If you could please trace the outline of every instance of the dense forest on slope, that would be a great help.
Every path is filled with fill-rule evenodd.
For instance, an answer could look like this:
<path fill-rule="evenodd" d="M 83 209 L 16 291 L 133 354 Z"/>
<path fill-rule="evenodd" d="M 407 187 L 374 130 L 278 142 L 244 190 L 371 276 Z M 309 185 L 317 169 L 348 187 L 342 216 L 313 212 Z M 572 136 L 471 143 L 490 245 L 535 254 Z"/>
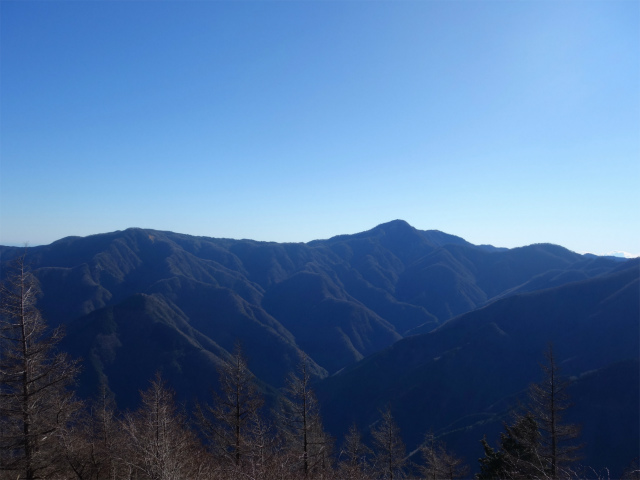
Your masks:
<path fill-rule="evenodd" d="M 565 373 L 577 380 L 572 388 L 591 392 L 582 394 L 581 414 L 576 413 L 586 436 L 596 439 L 598 447 L 588 451 L 592 465 L 606 466 L 612 455 L 632 456 L 638 447 L 639 430 L 622 434 L 628 423 L 638 426 L 639 402 L 637 366 L 640 355 L 640 288 L 637 262 L 629 262 L 618 271 L 592 279 L 530 293 L 511 296 L 450 320 L 429 333 L 409 337 L 320 383 L 318 393 L 332 431 L 344 432 L 354 420 L 359 426 L 373 422 L 379 409 L 390 403 L 395 407 L 396 417 L 409 445 L 418 445 L 425 430 L 432 429 L 469 460 L 482 453 L 477 439 L 481 432 L 496 435 L 503 421 L 531 382 L 538 380 L 540 353 L 548 342 L 556 344 L 558 359 Z M 617 378 L 620 383 L 613 389 L 609 377 Z M 617 408 L 602 407 L 619 403 Z M 628 401 L 625 408 L 619 406 Z"/>
<path fill-rule="evenodd" d="M 592 464 L 621 469 L 629 451 L 638 448 L 638 431 L 620 426 L 638 415 L 637 367 L 638 351 L 638 262 L 579 255 L 556 245 L 542 244 L 514 249 L 475 246 L 458 237 L 435 231 L 420 231 L 401 221 L 394 221 L 365 232 L 302 244 L 287 244 L 197 237 L 153 230 L 133 229 L 81 238 L 69 237 L 45 246 L 26 249 L 26 259 L 42 291 L 37 304 L 50 326 L 65 325 L 67 334 L 61 347 L 84 362 L 77 391 L 85 398 L 94 397 L 103 385 L 114 394 L 118 408 L 138 408 L 139 394 L 159 370 L 176 393 L 179 402 L 208 398 L 212 387 L 219 388 L 217 370 L 232 358 L 235 345 L 240 340 L 261 390 L 274 399 L 303 355 L 321 401 L 326 427 L 340 438 L 354 420 L 365 433 L 385 406 L 390 405 L 409 448 L 415 448 L 429 429 L 471 461 L 481 455 L 480 432 L 496 436 L 509 411 L 536 376 L 540 354 L 547 342 L 554 341 L 563 370 L 575 380 L 571 387 L 582 400 L 576 414 L 578 422 L 595 415 L 597 422 L 584 427 L 589 441 L 586 453 Z M 22 248 L 0 247 L 3 276 L 8 262 L 25 252 Z M 615 402 L 621 393 L 628 402 Z M 620 380 L 611 386 L 611 376 Z M 616 457 L 615 466 L 606 460 Z"/>
<path fill-rule="evenodd" d="M 324 428 L 320 405 L 315 394 L 310 359 L 301 353 L 296 371 L 289 372 L 287 382 L 270 414 L 264 410 L 264 396 L 238 343 L 230 357 L 217 366 L 219 386 L 208 402 L 197 402 L 190 415 L 175 402 L 175 395 L 158 371 L 146 389 L 140 392 L 140 407 L 130 411 L 118 411 L 104 384 L 95 398 L 83 401 L 74 394 L 74 383 L 81 364 L 56 348 L 63 336 L 61 327 L 49 332 L 37 308 L 37 281 L 19 258 L 0 287 L 0 346 L 0 478 L 155 479 L 191 478 L 196 479 L 312 479 L 391 480 L 395 478 L 452 479 L 470 478 L 471 468 L 430 429 L 418 446 L 409 454 L 390 405 L 379 410 L 365 437 L 353 422 L 339 444 Z M 579 385 L 588 396 L 590 380 L 602 376 L 612 391 L 624 392 L 624 369 L 615 368 L 589 375 L 586 382 L 567 381 L 550 342 L 540 366 L 542 379 L 530 385 L 526 401 L 509 423 L 505 422 L 498 444 L 493 448 L 484 437 L 481 442 L 485 453 L 478 460 L 477 480 L 521 478 L 569 479 L 610 477 L 610 470 L 577 463 L 584 445 L 579 444 L 581 426 L 567 421 L 569 387 Z M 621 478 L 634 478 L 640 471 L 634 461 L 621 474 Z M 614 464 L 625 457 L 625 448 L 615 451 Z M 637 362 L 625 368 L 638 374 Z"/>

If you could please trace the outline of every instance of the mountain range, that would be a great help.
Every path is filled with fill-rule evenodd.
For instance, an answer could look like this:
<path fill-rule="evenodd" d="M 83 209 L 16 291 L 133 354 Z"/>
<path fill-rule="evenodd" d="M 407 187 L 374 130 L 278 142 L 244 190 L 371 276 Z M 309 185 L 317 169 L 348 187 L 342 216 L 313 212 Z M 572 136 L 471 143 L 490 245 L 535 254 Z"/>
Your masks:
<path fill-rule="evenodd" d="M 304 353 L 308 357 L 328 429 L 338 438 L 353 421 L 365 431 L 385 405 L 391 405 L 408 445 L 414 449 L 428 429 L 437 433 L 471 462 L 482 454 L 479 438 L 496 436 L 508 412 L 521 398 L 529 382 L 536 381 L 545 344 L 554 342 L 563 371 L 574 380 L 572 388 L 578 400 L 575 418 L 583 423 L 587 458 L 593 465 L 622 468 L 638 450 L 639 261 L 577 254 L 557 245 L 541 244 L 512 249 L 473 245 L 461 238 L 435 230 L 421 231 L 398 219 L 361 233 L 305 243 L 278 243 L 209 238 L 138 228 L 86 237 L 68 237 L 45 246 L 27 248 L 26 259 L 42 288 L 38 306 L 51 326 L 64 324 L 67 332 L 63 347 L 84 362 L 78 392 L 90 398 L 102 383 L 112 391 L 121 409 L 135 406 L 139 392 L 159 369 L 183 401 L 208 398 L 216 383 L 216 368 L 240 341 L 252 369 L 266 391 L 275 394 Z M 24 248 L 0 247 L 2 272 L 11 259 L 25 252 Z"/>

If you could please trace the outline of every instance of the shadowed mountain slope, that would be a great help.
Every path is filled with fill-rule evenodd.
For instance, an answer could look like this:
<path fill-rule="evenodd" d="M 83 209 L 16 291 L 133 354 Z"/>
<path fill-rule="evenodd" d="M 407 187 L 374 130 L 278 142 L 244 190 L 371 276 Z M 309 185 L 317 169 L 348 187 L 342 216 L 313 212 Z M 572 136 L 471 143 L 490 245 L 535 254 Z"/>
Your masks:
<path fill-rule="evenodd" d="M 318 393 L 330 430 L 340 436 L 354 420 L 364 430 L 377 418 L 379 409 L 391 404 L 405 439 L 410 447 L 415 447 L 429 429 L 446 438 L 451 447 L 467 456 L 470 463 L 482 455 L 477 426 L 486 433 L 486 424 L 498 425 L 530 382 L 539 380 L 539 365 L 547 342 L 554 342 L 558 362 L 566 376 L 577 376 L 628 360 L 637 361 L 640 353 L 640 290 L 638 262 L 634 261 L 614 272 L 591 279 L 530 293 L 511 296 L 450 320 L 429 333 L 406 338 L 323 381 L 318 386 Z M 598 410 L 599 397 L 593 394 L 598 391 L 593 388 L 581 395 L 582 412 Z M 617 385 L 626 395 L 637 397 L 637 377 L 632 384 Z M 637 435 L 625 438 L 636 450 L 640 447 Z M 599 442 L 591 426 L 587 427 L 591 441 Z M 578 419 L 586 425 L 591 419 L 586 413 Z M 623 414 L 634 419 L 638 412 L 626 410 Z"/>
<path fill-rule="evenodd" d="M 475 246 L 458 237 L 434 230 L 421 232 L 400 219 L 354 235 L 344 235 L 308 243 L 284 244 L 246 240 L 218 239 L 136 228 L 86 237 L 69 237 L 48 245 L 26 249 L 27 260 L 42 289 L 39 307 L 50 325 L 68 324 L 68 348 L 93 361 L 84 375 L 87 385 L 105 381 L 121 395 L 129 387 L 138 389 L 147 384 L 149 371 L 140 368 L 130 382 L 110 379 L 128 361 L 139 361 L 132 353 L 108 348 L 101 343 L 111 341 L 125 345 L 139 345 L 137 356 L 154 359 L 156 369 L 170 371 L 183 361 L 160 353 L 160 343 L 137 342 L 147 329 L 161 326 L 186 349 L 200 349 L 197 358 L 221 358 L 231 350 L 236 340 L 242 341 L 257 376 L 269 385 L 282 386 L 284 375 L 297 361 L 301 351 L 315 361 L 314 374 L 322 378 L 392 345 L 410 332 L 429 332 L 453 316 L 464 313 L 509 294 L 561 285 L 572 280 L 593 278 L 620 267 L 617 261 L 583 256 L 554 245 L 536 245 L 511 250 Z M 26 251 L 22 248 L 0 247 L 2 265 Z M 117 326 L 117 342 L 102 331 L 110 321 Z M 142 329 L 131 328 L 129 323 L 148 325 Z"/>

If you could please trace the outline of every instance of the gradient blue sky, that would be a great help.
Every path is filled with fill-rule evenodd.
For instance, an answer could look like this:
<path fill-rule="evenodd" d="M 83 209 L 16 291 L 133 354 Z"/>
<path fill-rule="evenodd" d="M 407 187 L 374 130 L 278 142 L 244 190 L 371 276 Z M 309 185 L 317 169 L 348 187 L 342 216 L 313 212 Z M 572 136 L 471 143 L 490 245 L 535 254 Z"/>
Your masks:
<path fill-rule="evenodd" d="M 89 235 L 137 226 L 205 236 L 297 242 L 362 231 L 398 217 L 421 229 L 437 229 L 464 237 L 467 241 L 510 247 L 549 241 L 580 252 L 604 253 L 617 249 L 640 254 L 640 2 L 630 1 L 146 1 L 1 1 L 1 86 L 0 244 L 45 244 L 68 235 Z"/>

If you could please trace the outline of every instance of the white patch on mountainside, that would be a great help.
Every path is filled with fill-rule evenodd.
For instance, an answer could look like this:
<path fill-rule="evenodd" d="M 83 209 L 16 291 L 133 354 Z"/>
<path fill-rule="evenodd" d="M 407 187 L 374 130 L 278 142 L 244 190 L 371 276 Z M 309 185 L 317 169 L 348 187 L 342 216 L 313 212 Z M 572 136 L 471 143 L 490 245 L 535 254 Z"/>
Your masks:
<path fill-rule="evenodd" d="M 622 251 L 611 251 L 611 252 L 603 254 L 599 254 L 590 252 L 584 252 L 581 254 L 588 254 L 607 257 L 613 257 L 629 259 L 636 258 L 640 257 L 640 254 L 633 254 L 628 252 Z"/>
<path fill-rule="evenodd" d="M 622 258 L 626 258 L 630 259 L 631 258 L 636 258 L 640 257 L 640 254 L 634 254 L 622 251 L 613 251 L 606 254 L 604 255 L 606 256 L 610 256 Z"/>

